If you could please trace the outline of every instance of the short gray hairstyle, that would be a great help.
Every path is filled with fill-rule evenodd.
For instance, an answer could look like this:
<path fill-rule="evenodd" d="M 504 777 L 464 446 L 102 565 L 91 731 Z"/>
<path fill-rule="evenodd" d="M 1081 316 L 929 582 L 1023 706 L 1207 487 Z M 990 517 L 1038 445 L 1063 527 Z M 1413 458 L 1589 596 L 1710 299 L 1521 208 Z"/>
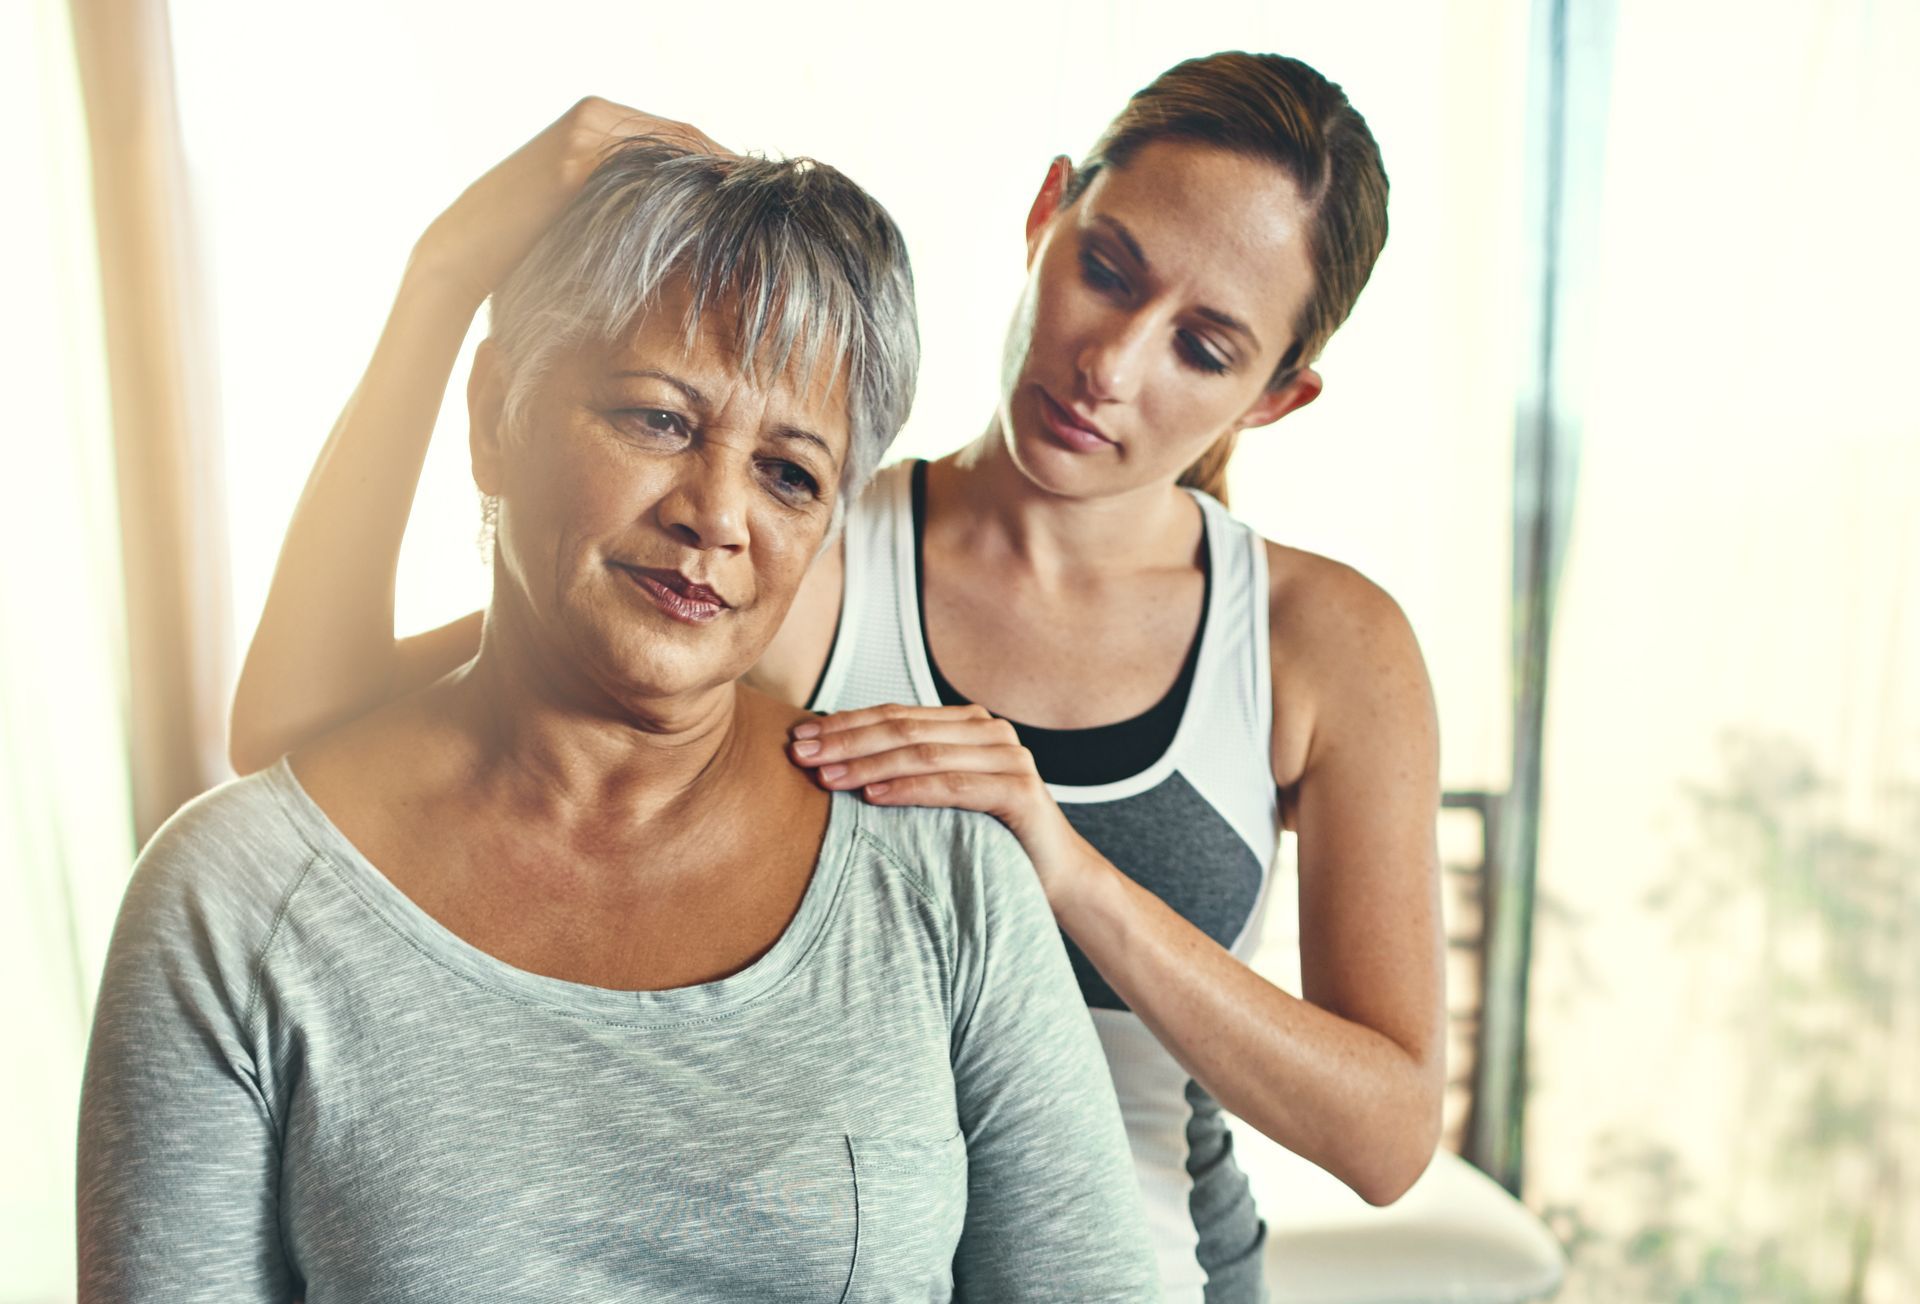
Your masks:
<path fill-rule="evenodd" d="M 691 341 L 703 310 L 723 298 L 737 301 L 737 346 L 743 368 L 757 381 L 763 360 L 777 377 L 797 352 L 806 371 L 819 361 L 848 367 L 849 440 L 835 520 L 873 474 L 911 409 L 920 352 L 911 271 L 902 235 L 884 207 L 840 172 L 813 160 L 714 156 L 644 137 L 618 144 L 585 183 L 585 188 L 492 297 L 490 330 L 506 369 L 505 419 L 512 427 L 555 351 L 593 341 L 612 342 L 630 329 L 670 278 L 684 277 L 692 292 L 686 332 Z"/>

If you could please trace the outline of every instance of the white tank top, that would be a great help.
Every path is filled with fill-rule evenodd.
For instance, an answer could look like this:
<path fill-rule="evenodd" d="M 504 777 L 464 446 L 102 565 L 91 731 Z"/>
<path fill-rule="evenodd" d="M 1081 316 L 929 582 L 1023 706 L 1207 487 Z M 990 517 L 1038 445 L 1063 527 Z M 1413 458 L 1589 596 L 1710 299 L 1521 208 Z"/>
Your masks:
<path fill-rule="evenodd" d="M 1263 541 L 1210 496 L 1194 491 L 1205 525 L 1209 588 L 1191 687 L 1170 746 L 1153 762 L 1129 777 L 1095 785 L 1047 785 L 1070 821 L 1097 850 L 1244 962 L 1256 945 L 1280 831 L 1277 793 L 1270 771 L 1272 717 L 1267 562 Z M 1223 1114 L 1068 940 L 1068 951 L 1108 1058 L 1143 1191 L 1167 1301 L 1253 1304 L 1262 1298 L 1260 1263 L 1265 1234 L 1237 1165 Z M 838 631 L 811 709 L 824 712 L 888 703 L 941 704 L 921 622 L 912 463 L 897 463 L 882 471 L 847 516 L 843 596 Z"/>

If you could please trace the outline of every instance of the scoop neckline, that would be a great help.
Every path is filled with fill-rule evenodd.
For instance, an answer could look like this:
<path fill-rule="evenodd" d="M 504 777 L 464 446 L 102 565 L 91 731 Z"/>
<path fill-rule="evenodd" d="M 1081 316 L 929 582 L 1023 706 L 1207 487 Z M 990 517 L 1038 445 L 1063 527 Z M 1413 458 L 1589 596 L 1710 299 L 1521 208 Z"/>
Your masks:
<path fill-rule="evenodd" d="M 657 1026 L 704 1021 L 732 1014 L 773 992 L 807 960 L 835 912 L 847 878 L 847 865 L 863 816 L 862 803 L 843 791 L 831 793 L 827 825 L 813 873 L 792 920 L 767 952 L 738 972 L 705 983 L 667 989 L 623 990 L 576 982 L 522 969 L 463 939 L 407 896 L 347 838 L 301 784 L 285 756 L 264 777 L 304 842 L 349 891 L 423 957 L 467 981 L 524 1004 L 533 1004 L 597 1021 L 639 1026 Z"/>
<path fill-rule="evenodd" d="M 1142 729 L 1176 697 L 1180 699 L 1173 725 L 1151 758 L 1122 776 L 1070 783 L 1042 779 L 1057 801 L 1075 804 L 1115 800 L 1146 791 L 1170 777 L 1195 725 L 1194 694 L 1211 674 L 1219 656 L 1218 607 L 1215 579 L 1226 564 L 1222 523 L 1214 518 L 1218 503 L 1201 490 L 1182 485 L 1201 513 L 1203 566 L 1203 607 L 1187 657 L 1172 689 L 1144 713 L 1119 721 L 1077 729 L 1053 730 L 1007 719 L 1021 736 L 1037 735 L 1037 741 L 1100 747 L 1119 735 Z M 952 687 L 937 670 L 926 628 L 923 596 L 922 512 L 916 509 L 931 464 L 926 458 L 902 463 L 907 470 L 898 483 L 894 523 L 898 597 L 911 619 L 903 620 L 909 673 L 925 704 L 946 704 L 941 684 Z"/>

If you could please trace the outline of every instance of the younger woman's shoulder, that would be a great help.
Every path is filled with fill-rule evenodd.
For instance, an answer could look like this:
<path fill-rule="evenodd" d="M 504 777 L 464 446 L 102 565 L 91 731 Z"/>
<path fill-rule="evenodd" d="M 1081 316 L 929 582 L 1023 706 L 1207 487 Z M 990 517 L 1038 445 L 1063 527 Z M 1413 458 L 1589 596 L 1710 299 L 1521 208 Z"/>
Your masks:
<path fill-rule="evenodd" d="M 1409 619 L 1392 595 L 1356 568 L 1312 552 L 1267 541 L 1271 685 L 1274 714 L 1272 758 L 1276 783 L 1286 790 L 1301 776 L 1317 744 L 1358 730 L 1383 738 L 1427 738 L 1434 732 L 1432 690 L 1425 662 Z"/>
<path fill-rule="evenodd" d="M 1433 691 L 1418 640 L 1403 609 L 1383 588 L 1351 566 L 1313 553 L 1268 542 L 1271 699 L 1274 704 L 1272 760 L 1275 783 L 1286 792 L 1303 776 L 1313 755 L 1331 741 L 1365 738 L 1376 744 L 1433 751 L 1437 736 Z"/>
<path fill-rule="evenodd" d="M 1292 656 L 1321 654 L 1338 658 L 1372 644 L 1403 644 L 1412 637 L 1411 625 L 1401 607 L 1385 589 L 1354 567 L 1319 554 L 1263 539 L 1268 565 L 1268 614 L 1275 641 L 1275 660 L 1280 660 L 1282 638 Z"/>

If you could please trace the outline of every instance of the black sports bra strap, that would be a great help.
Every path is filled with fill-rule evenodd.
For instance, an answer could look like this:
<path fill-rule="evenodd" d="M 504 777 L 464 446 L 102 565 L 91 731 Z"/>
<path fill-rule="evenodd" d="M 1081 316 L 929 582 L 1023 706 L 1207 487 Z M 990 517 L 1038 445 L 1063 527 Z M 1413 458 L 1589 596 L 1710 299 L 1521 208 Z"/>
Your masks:
<path fill-rule="evenodd" d="M 1203 562 L 1204 590 L 1200 620 L 1175 683 L 1161 699 L 1140 715 L 1115 723 L 1083 729 L 1049 729 L 1010 720 L 1023 745 L 1029 749 L 1044 782 L 1069 786 L 1091 786 L 1121 781 L 1147 770 L 1171 748 L 1189 699 L 1197 671 L 1202 640 L 1212 600 L 1212 568 Z M 968 705 L 971 701 L 957 691 L 942 672 L 927 636 L 925 603 L 924 537 L 926 514 L 928 463 L 921 459 L 911 467 L 911 503 L 914 546 L 916 608 L 919 632 L 936 692 L 942 705 Z M 1210 556 L 1203 538 L 1202 559 Z"/>

